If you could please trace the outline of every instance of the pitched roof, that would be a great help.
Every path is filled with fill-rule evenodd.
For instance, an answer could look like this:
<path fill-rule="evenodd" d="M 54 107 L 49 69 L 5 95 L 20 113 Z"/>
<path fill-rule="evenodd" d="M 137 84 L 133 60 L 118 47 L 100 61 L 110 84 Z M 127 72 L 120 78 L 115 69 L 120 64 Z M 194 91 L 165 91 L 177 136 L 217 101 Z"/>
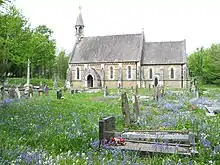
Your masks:
<path fill-rule="evenodd" d="M 186 63 L 185 43 L 185 40 L 183 41 L 165 42 L 145 42 L 144 45 L 144 51 L 142 60 L 142 64 L 173 64 Z"/>
<path fill-rule="evenodd" d="M 81 63 L 100 62 L 112 62 L 119 61 L 117 62 L 130 61 L 140 61 L 141 57 L 141 54 L 143 46 L 143 34 L 126 34 L 124 35 L 117 35 L 105 36 L 91 37 L 87 37 L 81 38 L 80 42 L 76 45 L 71 58 L 70 63 Z"/>
<path fill-rule="evenodd" d="M 80 12 L 77 18 L 77 20 L 75 26 L 84 26 L 84 25 L 81 12 Z"/>

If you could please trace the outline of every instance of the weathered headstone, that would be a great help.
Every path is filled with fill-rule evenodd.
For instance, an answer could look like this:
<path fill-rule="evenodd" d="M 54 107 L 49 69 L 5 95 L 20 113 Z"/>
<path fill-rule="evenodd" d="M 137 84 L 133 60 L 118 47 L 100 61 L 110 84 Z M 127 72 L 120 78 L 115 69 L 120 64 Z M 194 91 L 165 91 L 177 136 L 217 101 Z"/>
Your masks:
<path fill-rule="evenodd" d="M 116 135 L 115 134 L 114 132 L 116 127 L 115 126 L 115 117 L 111 116 L 110 117 L 104 118 L 102 118 L 99 122 L 99 141 L 100 139 L 99 148 L 101 144 L 104 139 L 108 139 L 108 140 Z"/>
<path fill-rule="evenodd" d="M 10 99 L 15 98 L 15 93 L 16 95 L 15 88 L 13 87 L 9 89 L 9 97 Z"/>
<path fill-rule="evenodd" d="M 20 99 L 21 95 L 18 87 L 16 87 L 15 91 L 18 98 Z"/>
<path fill-rule="evenodd" d="M 29 97 L 33 97 L 34 93 L 34 91 L 32 87 L 30 87 L 29 92 Z"/>
<path fill-rule="evenodd" d="M 49 87 L 46 85 L 45 84 L 44 89 L 45 95 L 48 96 L 49 91 Z"/>
<path fill-rule="evenodd" d="M 134 95 L 134 99 L 133 106 L 134 111 L 135 119 L 138 120 L 140 114 L 139 109 L 139 105 L 138 100 L 136 95 Z"/>
<path fill-rule="evenodd" d="M 57 91 L 57 99 L 61 99 L 62 97 L 62 90 L 60 89 L 58 90 Z"/>
<path fill-rule="evenodd" d="M 129 126 L 130 124 L 130 112 L 128 100 L 126 92 L 125 92 L 121 95 L 122 105 L 122 113 L 124 116 L 125 126 Z"/>
<path fill-rule="evenodd" d="M 104 97 L 108 96 L 108 88 L 109 87 L 105 86 L 104 91 Z"/>

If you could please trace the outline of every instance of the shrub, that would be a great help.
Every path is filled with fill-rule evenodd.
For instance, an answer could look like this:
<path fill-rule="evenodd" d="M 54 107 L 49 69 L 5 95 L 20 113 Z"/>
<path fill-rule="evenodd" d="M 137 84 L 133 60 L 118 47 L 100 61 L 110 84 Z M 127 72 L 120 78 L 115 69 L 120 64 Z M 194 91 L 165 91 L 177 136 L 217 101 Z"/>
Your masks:
<path fill-rule="evenodd" d="M 52 79 L 36 78 L 31 78 L 30 80 L 30 84 L 35 85 L 35 86 L 40 85 L 41 81 L 43 83 L 41 84 L 46 84 L 50 87 L 53 87 L 53 81 Z M 16 85 L 14 84 L 18 85 L 18 84 L 22 85 L 26 84 L 27 81 L 26 78 L 10 78 L 9 77 L 8 82 L 11 85 Z M 64 86 L 64 82 L 66 81 L 63 80 L 58 80 L 58 86 L 62 87 Z"/>

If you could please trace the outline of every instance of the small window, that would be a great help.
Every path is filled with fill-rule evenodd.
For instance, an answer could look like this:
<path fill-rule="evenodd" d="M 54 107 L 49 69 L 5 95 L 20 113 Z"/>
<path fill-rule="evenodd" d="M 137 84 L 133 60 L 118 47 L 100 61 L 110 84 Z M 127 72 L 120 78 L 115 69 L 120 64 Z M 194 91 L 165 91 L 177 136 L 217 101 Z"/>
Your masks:
<path fill-rule="evenodd" d="M 80 78 L 79 68 L 77 66 L 76 71 L 76 79 L 79 80 Z"/>
<path fill-rule="evenodd" d="M 173 79 L 174 77 L 174 69 L 172 67 L 170 70 L 170 78 Z"/>
<path fill-rule="evenodd" d="M 149 70 L 149 79 L 152 79 L 153 77 L 153 72 L 151 67 Z"/>
<path fill-rule="evenodd" d="M 110 70 L 110 79 L 113 79 L 113 67 L 111 65 Z"/>
<path fill-rule="evenodd" d="M 128 79 L 131 79 L 131 66 L 128 66 L 127 70 L 128 69 L 127 71 L 128 75 Z"/>

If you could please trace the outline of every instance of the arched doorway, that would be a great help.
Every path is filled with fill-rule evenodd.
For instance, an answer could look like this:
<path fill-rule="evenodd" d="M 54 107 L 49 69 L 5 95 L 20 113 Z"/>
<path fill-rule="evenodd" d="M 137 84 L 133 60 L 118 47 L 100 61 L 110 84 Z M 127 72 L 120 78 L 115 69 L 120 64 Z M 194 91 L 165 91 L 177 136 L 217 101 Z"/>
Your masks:
<path fill-rule="evenodd" d="M 159 78 L 155 77 L 154 82 L 154 83 L 155 88 L 158 84 L 158 79 Z"/>
<path fill-rule="evenodd" d="M 90 75 L 88 75 L 87 78 L 87 87 L 90 87 L 88 88 L 93 87 L 93 77 Z"/>

